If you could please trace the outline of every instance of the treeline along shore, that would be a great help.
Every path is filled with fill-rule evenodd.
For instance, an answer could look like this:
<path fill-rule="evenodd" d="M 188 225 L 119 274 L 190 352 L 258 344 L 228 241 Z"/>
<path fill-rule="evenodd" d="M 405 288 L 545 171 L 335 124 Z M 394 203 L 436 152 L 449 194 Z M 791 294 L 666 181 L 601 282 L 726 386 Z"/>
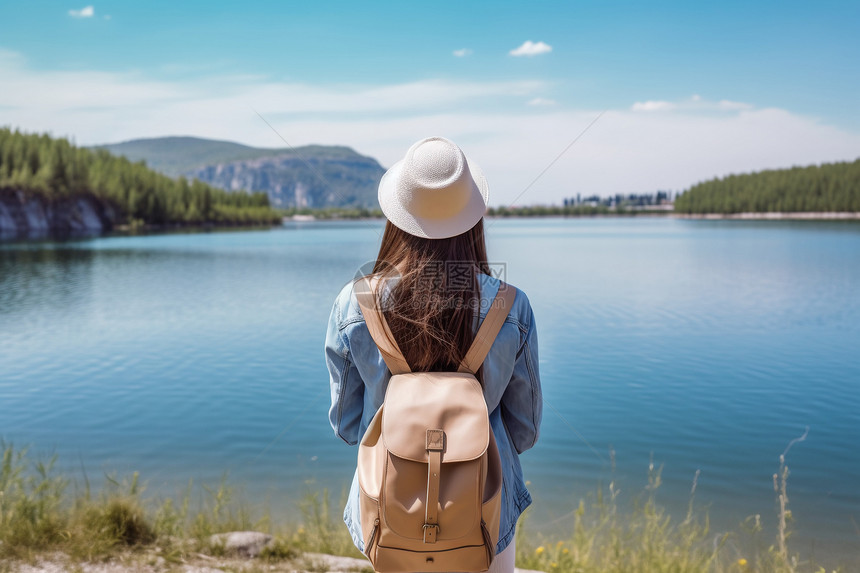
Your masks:
<path fill-rule="evenodd" d="M 266 193 L 227 192 L 195 180 L 190 181 L 183 177 L 173 179 L 149 169 L 144 162 L 133 162 L 103 150 L 91 150 L 75 146 L 67 140 L 43 134 L 28 134 L 0 127 L 0 236 L 10 236 L 108 231 L 120 226 L 147 227 L 278 224 L 282 216 L 270 207 Z"/>
<path fill-rule="evenodd" d="M 860 219 L 860 159 L 850 162 L 842 162 L 726 176 L 695 184 L 687 190 L 676 195 L 672 204 L 665 193 L 608 197 L 604 198 L 590 197 L 585 201 L 565 200 L 563 205 L 510 206 L 489 209 L 488 215 L 501 217 L 518 216 L 613 216 L 670 215 L 689 218 L 724 219 L 840 219 Z"/>
<path fill-rule="evenodd" d="M 810 214 L 805 217 L 790 216 L 786 218 L 815 218 L 812 214 L 818 214 L 820 218 L 845 218 L 837 213 L 860 213 L 860 159 L 850 162 L 831 163 L 822 165 L 763 171 L 747 174 L 731 175 L 699 183 L 677 197 L 674 204 L 674 213 L 694 215 L 718 214 L 722 215 L 761 214 Z M 764 218 L 781 218 L 774 215 Z"/>

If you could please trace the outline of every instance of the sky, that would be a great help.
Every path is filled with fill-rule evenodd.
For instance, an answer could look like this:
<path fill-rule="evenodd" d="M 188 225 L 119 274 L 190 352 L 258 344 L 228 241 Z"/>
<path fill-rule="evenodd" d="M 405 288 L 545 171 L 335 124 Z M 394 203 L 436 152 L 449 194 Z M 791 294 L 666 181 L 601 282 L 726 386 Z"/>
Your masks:
<path fill-rule="evenodd" d="M 458 2 L 225 2 L 221 1 L 0 1 L 0 126 L 67 137 L 82 145 L 170 135 L 189 135 L 234 141 L 263 148 L 332 143 L 349 146 L 389 167 L 418 139 L 436 134 L 450 138 L 482 167 L 490 186 L 490 205 L 555 204 L 575 195 L 680 191 L 697 182 L 732 173 L 860 158 L 860 2 Z"/>

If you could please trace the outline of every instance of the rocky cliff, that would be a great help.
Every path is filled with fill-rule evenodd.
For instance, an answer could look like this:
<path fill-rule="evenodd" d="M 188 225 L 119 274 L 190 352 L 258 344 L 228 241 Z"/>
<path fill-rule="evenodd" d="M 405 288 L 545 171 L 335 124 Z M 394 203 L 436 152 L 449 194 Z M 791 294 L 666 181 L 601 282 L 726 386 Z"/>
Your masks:
<path fill-rule="evenodd" d="M 198 179 L 211 185 L 231 191 L 266 191 L 273 207 L 378 207 L 377 188 L 384 170 L 375 159 L 360 154 L 348 147 L 313 145 L 294 148 L 257 148 L 231 142 L 189 137 L 163 137 L 150 139 L 140 139 L 95 147 L 106 149 L 116 155 L 122 155 L 133 161 L 145 161 L 150 168 L 173 177 L 184 176 Z"/>
<path fill-rule="evenodd" d="M 353 152 L 349 154 L 331 156 L 323 155 L 309 158 L 288 154 L 277 156 L 218 163 L 187 172 L 186 174 L 211 185 L 232 191 L 245 190 L 266 191 L 273 207 L 377 207 L 377 188 L 384 170 L 374 159 Z"/>
<path fill-rule="evenodd" d="M 97 234 L 111 230 L 117 218 L 115 210 L 108 205 L 91 196 L 83 195 L 49 201 L 38 195 L 18 190 L 0 190 L 0 239 L 55 237 L 60 238 Z"/>

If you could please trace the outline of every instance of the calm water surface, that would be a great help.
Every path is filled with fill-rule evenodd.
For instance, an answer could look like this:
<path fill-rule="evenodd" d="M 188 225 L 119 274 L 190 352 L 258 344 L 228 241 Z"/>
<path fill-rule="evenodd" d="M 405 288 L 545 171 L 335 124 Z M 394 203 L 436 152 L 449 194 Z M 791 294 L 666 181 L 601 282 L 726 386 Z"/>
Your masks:
<path fill-rule="evenodd" d="M 657 497 L 672 513 L 683 514 L 697 469 L 696 503 L 710 506 L 713 531 L 734 530 L 745 517 L 758 513 L 768 527 L 776 520 L 772 476 L 788 443 L 809 427 L 808 437 L 788 453 L 790 507 L 796 520 L 792 548 L 826 561 L 836 555 L 860 568 L 860 226 L 855 223 L 694 221 L 655 219 L 535 219 L 486 221 L 490 259 L 506 264 L 507 279 L 528 293 L 537 319 L 545 406 L 542 438 L 522 459 L 535 501 L 529 526 L 546 530 L 569 527 L 577 501 L 614 478 L 625 501 L 644 491 L 650 458 L 663 470 Z M 336 499 L 351 478 L 356 450 L 337 440 L 328 425 L 328 376 L 323 357 L 324 331 L 334 297 L 359 266 L 374 258 L 384 224 L 379 221 L 293 223 L 277 230 L 100 238 L 67 243 L 0 244 L 0 436 L 39 454 L 58 453 L 60 469 L 95 482 L 107 472 L 126 475 L 138 469 L 150 492 L 175 494 L 193 480 L 214 485 L 225 472 L 257 509 L 268 506 L 284 520 L 294 517 L 296 499 L 304 489 L 331 488 Z"/>

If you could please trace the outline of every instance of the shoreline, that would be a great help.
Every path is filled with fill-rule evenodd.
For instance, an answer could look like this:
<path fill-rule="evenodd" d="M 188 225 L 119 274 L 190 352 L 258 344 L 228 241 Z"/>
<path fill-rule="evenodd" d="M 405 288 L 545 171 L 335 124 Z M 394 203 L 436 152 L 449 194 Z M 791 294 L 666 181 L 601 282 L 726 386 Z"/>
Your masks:
<path fill-rule="evenodd" d="M 485 218 L 494 220 L 505 219 L 556 218 L 617 218 L 621 219 L 645 217 L 666 217 L 682 219 L 724 220 L 850 220 L 860 220 L 860 212 L 757 212 L 692 214 L 669 211 L 647 211 L 643 210 L 618 213 L 572 214 L 557 213 L 535 214 L 518 214 L 514 213 L 485 215 Z M 383 220 L 386 218 L 377 216 L 345 217 L 332 216 L 322 217 L 311 215 L 301 215 L 290 217 L 285 217 L 283 222 L 351 221 L 356 220 Z"/>
<path fill-rule="evenodd" d="M 720 213 L 692 214 L 674 212 L 670 215 L 676 218 L 691 219 L 720 220 L 720 219 L 737 220 L 860 220 L 860 212 L 747 212 L 726 214 Z"/>
<path fill-rule="evenodd" d="M 85 239 L 97 237 L 158 235 L 162 234 L 260 230 L 270 230 L 282 228 L 292 223 L 310 223 L 340 221 L 384 221 L 385 217 L 373 216 L 344 217 L 332 216 L 299 215 L 301 216 L 284 217 L 280 223 L 202 223 L 146 224 L 140 225 L 116 224 L 109 230 L 70 233 L 66 235 L 56 235 L 49 232 L 17 234 L 0 232 L 0 244 L 39 241 L 63 241 L 73 239 Z M 667 218 L 695 220 L 786 221 L 860 221 L 860 212 L 749 212 L 725 214 L 720 213 L 691 214 L 668 211 L 638 211 L 638 212 L 578 214 L 548 213 L 544 214 L 525 214 L 485 215 L 486 220 L 517 219 L 567 218 L 578 219 L 595 219 L 616 218 L 620 219 L 647 218 Z"/>
<path fill-rule="evenodd" d="M 485 217 L 491 219 L 504 219 L 515 218 L 519 219 L 534 218 L 616 218 L 665 217 L 683 219 L 714 220 L 833 220 L 860 220 L 860 212 L 760 212 L 692 214 L 669 211 L 633 211 L 633 212 L 586 214 L 535 214 L 523 215 L 519 214 L 491 215 Z"/>

